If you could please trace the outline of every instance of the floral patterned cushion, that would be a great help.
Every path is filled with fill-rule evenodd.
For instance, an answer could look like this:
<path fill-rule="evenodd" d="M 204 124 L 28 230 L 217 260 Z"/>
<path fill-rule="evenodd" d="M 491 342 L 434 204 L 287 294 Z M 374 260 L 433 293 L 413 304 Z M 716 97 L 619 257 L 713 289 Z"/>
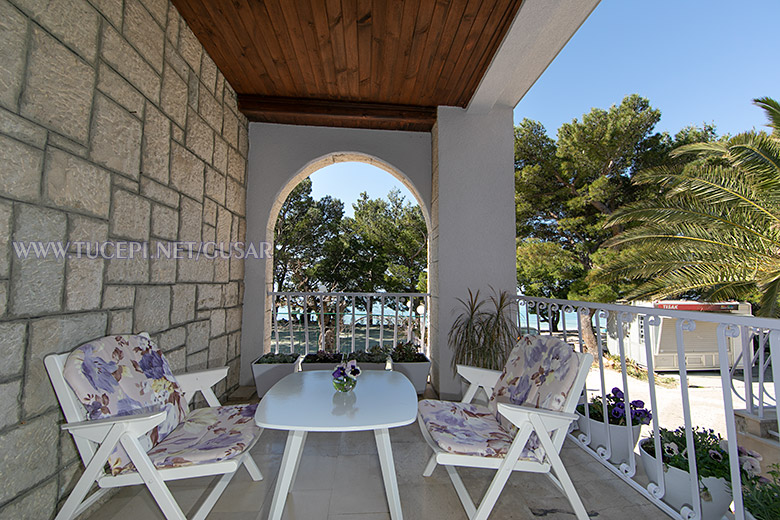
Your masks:
<path fill-rule="evenodd" d="M 78 347 L 67 358 L 64 371 L 65 379 L 86 408 L 88 420 L 92 420 L 141 413 L 148 410 L 166 410 L 166 419 L 140 439 L 141 446 L 148 451 L 169 435 L 182 421 L 186 415 L 184 398 L 168 363 L 159 348 L 147 338 L 139 335 L 105 337 Z M 122 446 L 118 446 L 108 459 L 113 474 L 119 473 L 130 461 Z"/>
<path fill-rule="evenodd" d="M 506 430 L 514 432 L 515 428 L 511 422 L 498 413 L 497 406 L 501 402 L 538 408 L 554 411 L 562 411 L 567 397 L 576 378 L 579 369 L 580 359 L 566 342 L 553 337 L 533 336 L 528 335 L 521 338 L 510 354 L 504 369 L 495 387 L 488 405 L 490 411 Z"/>
<path fill-rule="evenodd" d="M 163 440 L 148 452 L 151 461 L 158 468 L 166 468 L 186 466 L 195 464 L 217 462 L 229 459 L 243 452 L 252 445 L 260 431 L 253 420 L 257 404 L 202 408 L 192 411 L 180 425 Z M 119 469 L 120 472 L 134 471 L 134 467 L 131 463 Z"/>
<path fill-rule="evenodd" d="M 486 407 L 465 403 L 430 400 L 421 400 L 418 405 L 419 414 L 433 440 L 444 450 L 451 453 L 487 457 L 504 457 L 513 441 L 514 433 L 507 431 L 496 419 L 493 413 Z M 519 459 L 540 462 L 544 461 L 544 452 L 535 434 L 531 435 Z"/>

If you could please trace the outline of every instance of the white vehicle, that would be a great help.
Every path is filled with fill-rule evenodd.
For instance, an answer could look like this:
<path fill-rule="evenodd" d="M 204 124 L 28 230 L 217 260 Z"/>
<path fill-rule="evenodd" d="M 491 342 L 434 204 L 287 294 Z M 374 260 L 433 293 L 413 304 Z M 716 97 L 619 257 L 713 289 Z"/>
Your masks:
<path fill-rule="evenodd" d="M 697 322 L 693 331 L 683 331 L 683 339 L 687 370 L 714 370 L 720 368 L 716 332 L 718 324 L 714 323 Z M 660 318 L 660 324 L 649 327 L 649 342 L 653 359 L 653 368 L 657 371 L 678 371 L 679 365 L 676 336 L 678 320 L 670 318 Z M 753 316 L 750 303 L 736 301 L 712 303 L 678 300 L 665 300 L 653 302 L 640 301 L 631 303 L 632 305 L 675 310 L 728 313 L 736 315 Z M 623 324 L 625 355 L 645 368 L 648 364 L 644 322 L 647 316 L 634 316 L 632 321 Z M 610 319 L 607 328 L 607 347 L 611 355 L 620 355 L 619 349 L 616 319 Z M 741 346 L 739 338 L 728 338 L 729 367 L 733 366 L 740 353 Z"/>

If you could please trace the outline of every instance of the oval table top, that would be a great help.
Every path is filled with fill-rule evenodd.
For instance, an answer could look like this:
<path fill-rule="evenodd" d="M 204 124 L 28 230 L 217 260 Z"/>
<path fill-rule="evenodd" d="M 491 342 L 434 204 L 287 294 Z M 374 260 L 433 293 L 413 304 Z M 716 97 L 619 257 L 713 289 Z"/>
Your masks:
<path fill-rule="evenodd" d="M 334 390 L 330 371 L 306 371 L 290 374 L 279 381 L 265 394 L 257 408 L 255 419 L 258 426 L 272 429 L 339 432 L 383 429 L 407 425 L 415 420 L 417 413 L 417 396 L 412 384 L 403 374 L 392 371 L 365 370 L 360 375 L 356 386 L 352 391 L 344 393 Z"/>

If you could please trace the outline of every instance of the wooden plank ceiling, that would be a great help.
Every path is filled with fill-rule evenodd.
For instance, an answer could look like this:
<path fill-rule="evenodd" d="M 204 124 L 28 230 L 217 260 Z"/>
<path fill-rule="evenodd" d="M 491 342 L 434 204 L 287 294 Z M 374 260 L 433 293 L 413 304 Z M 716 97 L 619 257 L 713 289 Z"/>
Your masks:
<path fill-rule="evenodd" d="M 466 107 L 519 8 L 521 0 L 173 0 L 174 4 L 238 94 L 239 107 L 251 121 L 421 131 L 429 131 L 435 120 L 435 106 L 442 105 Z"/>

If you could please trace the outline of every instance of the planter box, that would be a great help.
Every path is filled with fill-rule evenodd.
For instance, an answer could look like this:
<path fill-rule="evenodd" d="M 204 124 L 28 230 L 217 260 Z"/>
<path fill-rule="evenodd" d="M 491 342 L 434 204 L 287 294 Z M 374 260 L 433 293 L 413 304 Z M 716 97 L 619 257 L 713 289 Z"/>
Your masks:
<path fill-rule="evenodd" d="M 338 363 L 302 363 L 301 367 L 303 371 L 322 370 L 326 370 L 333 371 Z M 358 363 L 358 367 L 362 370 L 385 370 L 385 363 Z"/>
<path fill-rule="evenodd" d="M 603 421 L 597 421 L 591 418 L 584 416 L 577 412 L 579 416 L 578 423 L 578 429 L 585 434 L 590 434 L 590 448 L 598 452 L 599 447 L 606 449 L 609 443 L 610 452 L 609 462 L 618 465 L 624 463 L 628 463 L 639 438 L 641 429 L 641 425 L 632 425 L 632 441 L 629 448 L 627 433 L 627 426 L 609 424 L 609 442 L 607 440 L 607 429 Z"/>
<path fill-rule="evenodd" d="M 423 362 L 405 362 L 393 363 L 393 370 L 397 371 L 403 374 L 412 382 L 417 394 L 421 394 L 424 392 L 426 387 L 431 364 L 430 360 Z"/>
<path fill-rule="evenodd" d="M 667 470 L 663 472 L 665 494 L 662 499 L 667 504 L 679 512 L 683 506 L 687 506 L 693 511 L 691 492 L 691 481 L 690 474 L 686 471 L 669 466 Z M 708 477 L 700 480 L 708 489 L 712 499 L 708 501 L 702 498 L 701 502 L 702 508 L 702 520 L 721 520 L 728 510 L 732 500 L 732 496 L 729 484 L 724 478 Z M 657 461 L 655 457 L 647 453 L 642 449 L 641 444 L 654 441 L 650 439 L 644 439 L 640 445 L 639 451 L 642 465 L 650 481 L 657 484 L 661 482 L 661 475 L 658 474 Z"/>
<path fill-rule="evenodd" d="M 252 364 L 252 369 L 257 391 L 258 397 L 262 398 L 267 391 L 277 382 L 287 375 L 293 373 L 295 364 L 296 363 L 268 364 L 257 363 L 256 359 Z"/>

